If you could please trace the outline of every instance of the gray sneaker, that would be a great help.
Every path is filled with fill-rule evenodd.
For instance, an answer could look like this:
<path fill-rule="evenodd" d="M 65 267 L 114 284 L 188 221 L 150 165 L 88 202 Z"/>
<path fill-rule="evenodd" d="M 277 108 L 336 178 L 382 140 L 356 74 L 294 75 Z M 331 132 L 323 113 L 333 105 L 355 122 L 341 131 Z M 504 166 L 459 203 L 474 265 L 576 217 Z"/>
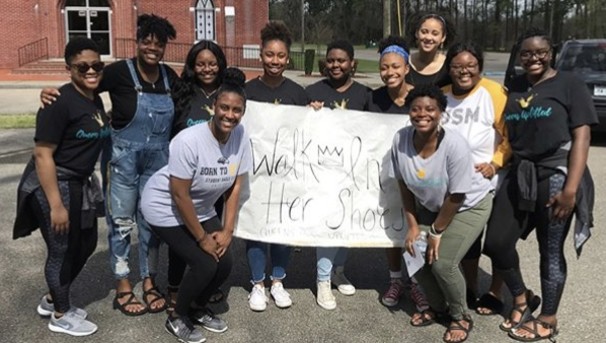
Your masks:
<path fill-rule="evenodd" d="M 44 317 L 48 317 L 52 315 L 55 311 L 53 303 L 48 302 L 46 296 L 43 296 L 37 308 L 37 312 L 40 316 Z M 82 309 L 72 306 L 67 312 L 74 312 L 75 315 L 85 320 L 88 315 L 86 311 Z"/>
<path fill-rule="evenodd" d="M 172 318 L 169 316 L 166 321 L 165 325 L 166 331 L 174 335 L 180 342 L 189 343 L 200 343 L 205 342 L 206 339 L 200 331 L 196 328 L 193 325 L 189 319 L 184 317 Z"/>
<path fill-rule="evenodd" d="M 208 309 L 201 309 L 197 310 L 192 310 L 191 317 L 194 322 L 200 324 L 206 329 L 212 332 L 220 333 L 225 332 L 228 328 L 227 322 L 215 316 L 213 312 Z"/>
<path fill-rule="evenodd" d="M 51 331 L 60 333 L 64 333 L 73 336 L 85 336 L 90 335 L 96 332 L 98 328 L 95 324 L 87 320 L 80 317 L 76 316 L 74 312 L 66 312 L 61 318 L 57 319 L 54 314 L 51 315 L 48 327 Z"/>

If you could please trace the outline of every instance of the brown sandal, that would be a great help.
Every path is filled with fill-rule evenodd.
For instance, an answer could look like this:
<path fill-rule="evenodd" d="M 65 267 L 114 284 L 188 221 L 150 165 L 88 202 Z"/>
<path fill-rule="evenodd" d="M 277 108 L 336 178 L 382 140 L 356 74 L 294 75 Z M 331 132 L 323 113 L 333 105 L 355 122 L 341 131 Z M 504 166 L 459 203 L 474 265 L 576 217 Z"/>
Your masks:
<path fill-rule="evenodd" d="M 144 308 L 139 311 L 129 311 L 125 308 L 129 305 L 143 305 L 135 296 L 131 290 L 127 292 L 117 292 L 113 301 L 113 308 L 119 310 L 124 314 L 128 316 L 137 316 L 142 315 L 148 312 L 148 308 Z M 120 303 L 118 299 L 120 299 L 127 296 L 129 296 L 125 303 Z"/>
<path fill-rule="evenodd" d="M 156 286 L 155 286 L 143 292 L 143 300 L 147 306 L 149 313 L 158 313 L 165 310 L 167 306 L 167 302 L 165 301 L 164 305 L 156 308 L 152 308 L 152 304 L 162 300 L 165 300 L 164 295 L 160 292 Z M 151 300 L 148 300 L 148 297 L 151 297 Z"/>
<path fill-rule="evenodd" d="M 447 343 L 462 343 L 468 339 L 469 335 L 473 328 L 473 321 L 469 315 L 463 315 L 463 319 L 454 321 L 450 324 L 443 337 L 443 341 Z M 464 339 L 458 340 L 453 340 L 452 338 L 449 340 L 445 338 L 448 333 L 452 333 L 452 331 L 461 331 L 465 333 Z M 468 325 L 467 328 L 460 323 L 465 321 Z"/>

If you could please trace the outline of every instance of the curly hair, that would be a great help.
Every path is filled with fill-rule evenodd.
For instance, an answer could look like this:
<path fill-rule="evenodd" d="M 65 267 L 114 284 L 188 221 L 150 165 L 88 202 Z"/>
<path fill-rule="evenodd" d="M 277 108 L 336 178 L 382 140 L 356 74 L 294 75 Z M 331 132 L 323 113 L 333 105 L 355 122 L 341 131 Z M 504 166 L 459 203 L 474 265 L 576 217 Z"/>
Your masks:
<path fill-rule="evenodd" d="M 441 112 L 445 112 L 447 105 L 447 98 L 439 87 L 430 83 L 425 85 L 421 85 L 412 89 L 407 95 L 405 100 L 406 106 L 411 106 L 412 102 L 416 99 L 422 97 L 428 97 L 435 100 Z"/>
<path fill-rule="evenodd" d="M 331 50 L 336 49 L 342 50 L 346 52 L 350 60 L 354 60 L 354 48 L 352 44 L 349 41 L 345 40 L 335 40 L 328 44 L 326 51 L 326 55 L 329 55 L 328 54 Z"/>
<path fill-rule="evenodd" d="M 418 13 L 410 18 L 407 33 L 410 40 L 410 44 L 416 46 L 417 38 L 416 40 L 416 35 L 419 30 L 424 22 L 429 19 L 434 19 L 438 21 L 442 24 L 442 30 L 445 36 L 443 44 L 446 48 L 455 40 L 456 36 L 456 31 L 454 26 L 448 16 L 440 14 L 434 13 Z"/>
<path fill-rule="evenodd" d="M 479 71 L 482 72 L 484 63 L 483 51 L 480 46 L 470 41 L 469 42 L 457 43 L 450 47 L 446 54 L 446 58 L 444 64 L 449 67 L 453 59 L 458 55 L 463 52 L 468 52 L 476 58 L 478 62 Z"/>
<path fill-rule="evenodd" d="M 287 26 L 282 22 L 275 21 L 271 21 L 265 25 L 265 26 L 261 31 L 261 36 L 262 46 L 264 46 L 269 42 L 275 40 L 283 41 L 286 46 L 289 52 L 292 44 L 292 37 L 290 32 Z"/>
<path fill-rule="evenodd" d="M 176 31 L 172 24 L 167 19 L 151 14 L 142 14 L 137 19 L 137 28 L 136 39 L 139 41 L 150 36 L 156 37 L 160 43 L 166 44 L 169 39 L 173 41 L 176 37 Z"/>
<path fill-rule="evenodd" d="M 84 37 L 76 37 L 71 39 L 65 47 L 64 54 L 64 58 L 67 65 L 70 65 L 73 58 L 85 50 L 91 50 L 99 54 L 100 50 L 97 44 L 92 40 L 88 38 Z"/>

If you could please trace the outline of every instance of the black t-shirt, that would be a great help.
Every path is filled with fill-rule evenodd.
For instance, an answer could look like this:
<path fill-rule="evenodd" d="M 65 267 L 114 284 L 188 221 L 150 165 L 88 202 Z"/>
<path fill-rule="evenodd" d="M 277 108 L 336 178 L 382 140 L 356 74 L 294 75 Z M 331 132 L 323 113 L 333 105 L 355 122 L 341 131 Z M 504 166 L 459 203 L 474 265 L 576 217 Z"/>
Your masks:
<path fill-rule="evenodd" d="M 66 168 L 84 176 L 92 174 L 103 144 L 103 140 L 110 136 L 110 129 L 101 98 L 96 94 L 94 101 L 78 92 L 71 82 L 62 86 L 59 90 L 62 95 L 52 104 L 38 111 L 36 120 L 35 141 L 49 143 L 57 145 L 53 158 L 56 165 Z"/>
<path fill-rule="evenodd" d="M 429 75 L 425 75 L 421 74 L 417 71 L 411 67 L 409 67 L 409 71 L 405 78 L 406 83 L 410 84 L 414 86 L 429 85 L 433 84 L 441 88 L 442 87 L 451 84 L 452 82 L 448 72 L 448 67 L 444 64 L 440 70 L 433 74 Z"/>
<path fill-rule="evenodd" d="M 402 106 L 398 106 L 391 98 L 388 93 L 387 86 L 383 86 L 369 93 L 369 97 L 367 103 L 366 111 L 382 113 L 403 114 L 409 114 L 409 108 L 406 104 Z"/>
<path fill-rule="evenodd" d="M 326 78 L 308 86 L 305 90 L 310 101 L 324 101 L 324 107 L 328 107 L 332 109 L 339 108 L 343 109 L 362 110 L 366 109 L 366 103 L 368 99 L 368 95 L 371 91 L 371 89 L 354 81 L 344 92 L 339 92 L 331 86 L 330 82 Z"/>
<path fill-rule="evenodd" d="M 245 88 L 247 99 L 260 102 L 279 104 L 305 106 L 309 104 L 309 100 L 305 91 L 300 85 L 287 78 L 276 88 L 272 88 L 267 85 L 258 78 L 249 81 L 245 84 Z"/>
<path fill-rule="evenodd" d="M 175 113 L 175 117 L 173 125 L 173 137 L 179 132 L 184 129 L 200 123 L 208 121 L 214 114 L 212 107 L 216 96 L 216 92 L 214 92 L 208 96 L 201 91 L 199 87 L 196 86 L 194 90 L 194 95 L 190 101 L 189 111 L 185 113 Z"/>
<path fill-rule="evenodd" d="M 504 113 L 508 131 L 508 135 L 513 152 L 517 156 L 525 159 L 536 160 L 552 154 L 565 143 L 571 141 L 571 130 L 582 125 L 593 125 L 598 122 L 596 113 L 591 96 L 584 82 L 573 74 L 568 72 L 559 71 L 555 76 L 532 87 L 523 73 L 512 81 Z"/>
<path fill-rule="evenodd" d="M 135 115 L 137 107 L 137 93 L 127 64 L 127 60 L 122 60 L 109 65 L 104 69 L 102 81 L 97 90 L 100 93 L 108 90 L 112 102 L 111 119 L 111 124 L 113 128 L 120 129 L 127 125 Z M 165 88 L 161 72 L 155 84 L 144 81 L 136 66 L 136 58 L 131 59 L 135 67 L 136 74 L 142 87 L 144 93 L 166 94 L 167 90 Z M 178 82 L 179 78 L 175 71 L 167 65 L 163 65 L 166 71 L 171 89 L 175 89 L 175 83 Z"/>

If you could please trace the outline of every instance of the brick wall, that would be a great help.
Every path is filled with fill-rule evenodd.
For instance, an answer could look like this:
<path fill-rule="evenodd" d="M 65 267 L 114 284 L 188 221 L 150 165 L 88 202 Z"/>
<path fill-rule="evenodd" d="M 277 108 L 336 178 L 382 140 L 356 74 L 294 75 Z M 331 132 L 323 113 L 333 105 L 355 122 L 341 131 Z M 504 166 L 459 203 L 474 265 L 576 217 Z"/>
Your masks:
<path fill-rule="evenodd" d="M 62 58 L 65 42 L 65 15 L 61 12 L 66 0 L 3 0 L 0 22 L 0 45 L 4 51 L 0 55 L 0 68 L 14 68 L 19 65 L 18 48 L 47 37 L 49 58 Z M 196 5 L 197 0 L 107 0 L 112 10 L 111 17 L 112 42 L 114 55 L 132 55 L 135 51 L 118 51 L 125 48 L 115 43 L 117 38 L 135 38 L 136 16 L 143 13 L 152 13 L 167 18 L 175 27 L 177 31 L 176 42 L 191 43 L 195 41 L 195 12 L 191 11 Z M 269 19 L 269 0 L 216 0 L 212 2 L 215 6 L 216 40 L 218 44 L 224 46 L 228 43 L 239 48 L 245 45 L 259 44 L 261 29 Z M 224 6 L 235 6 L 235 17 L 226 20 Z"/>

